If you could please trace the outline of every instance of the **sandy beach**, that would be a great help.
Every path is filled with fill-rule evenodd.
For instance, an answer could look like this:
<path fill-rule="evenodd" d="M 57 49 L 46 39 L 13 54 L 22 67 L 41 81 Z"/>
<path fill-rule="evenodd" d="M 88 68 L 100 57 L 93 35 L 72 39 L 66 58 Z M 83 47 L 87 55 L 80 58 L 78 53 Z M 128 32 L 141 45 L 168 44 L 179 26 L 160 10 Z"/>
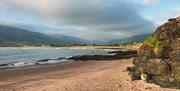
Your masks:
<path fill-rule="evenodd" d="M 178 89 L 161 88 L 158 85 L 147 83 L 141 80 L 135 81 L 131 81 L 131 79 L 128 75 L 128 71 L 125 71 L 126 67 L 131 66 L 132 66 L 132 59 L 123 59 L 121 60 L 96 61 L 76 61 L 72 63 L 66 64 L 45 65 L 36 67 L 17 68 L 15 69 L 5 70 L 1 70 L 0 73 L 0 91 L 178 91 Z"/>

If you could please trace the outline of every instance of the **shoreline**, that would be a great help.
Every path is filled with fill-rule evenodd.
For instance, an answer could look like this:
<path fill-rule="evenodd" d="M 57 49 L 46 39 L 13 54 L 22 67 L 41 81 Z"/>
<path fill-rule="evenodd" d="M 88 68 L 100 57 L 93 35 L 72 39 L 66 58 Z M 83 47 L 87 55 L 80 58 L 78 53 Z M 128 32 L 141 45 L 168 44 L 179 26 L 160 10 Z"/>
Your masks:
<path fill-rule="evenodd" d="M 103 61 L 96 61 L 92 60 L 86 61 L 76 61 L 72 63 L 66 64 L 61 65 L 61 64 L 50 65 L 46 65 L 38 67 L 33 68 L 13 69 L 1 71 L 0 84 L 0 91 L 178 91 L 178 89 L 176 89 L 162 88 L 154 84 L 147 83 L 141 80 L 135 81 L 131 81 L 131 79 L 128 75 L 128 71 L 125 71 L 126 67 L 131 66 L 132 66 L 132 57 L 131 59 L 127 59 Z"/>
<path fill-rule="evenodd" d="M 2 64 L 0 64 L 0 70 L 4 70 L 9 69 L 19 68 L 33 66 L 45 65 L 56 64 L 60 64 L 67 63 L 80 60 L 86 61 L 87 60 L 100 60 L 98 61 L 105 60 L 114 60 L 126 58 L 129 58 L 137 56 L 137 52 L 136 50 L 126 49 L 121 49 L 117 48 L 119 49 L 115 49 L 113 50 L 107 51 L 107 54 L 97 55 L 83 55 L 66 57 L 54 58 L 53 59 L 51 58 L 38 60 L 30 61 L 14 62 Z"/>
<path fill-rule="evenodd" d="M 131 47 L 117 46 L 107 46 L 101 45 L 103 46 L 58 46 L 60 47 L 46 46 L 43 47 L 39 46 L 25 46 L 17 47 L 11 46 L 13 47 L 9 46 L 6 47 L 0 46 L 0 48 L 89 48 L 102 49 L 125 49 L 123 48 L 128 49 L 136 50 L 139 48 L 137 47 Z"/>

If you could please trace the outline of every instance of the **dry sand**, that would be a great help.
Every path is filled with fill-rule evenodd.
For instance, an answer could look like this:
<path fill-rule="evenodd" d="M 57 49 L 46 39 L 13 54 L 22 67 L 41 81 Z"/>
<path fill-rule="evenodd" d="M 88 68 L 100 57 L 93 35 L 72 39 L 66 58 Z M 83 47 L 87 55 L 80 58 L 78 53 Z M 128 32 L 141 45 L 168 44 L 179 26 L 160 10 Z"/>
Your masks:
<path fill-rule="evenodd" d="M 132 59 L 121 59 L 123 60 L 103 61 L 78 61 L 68 64 L 60 65 L 60 64 L 37 67 L 33 67 L 20 69 L 5 70 L 5 71 L 1 70 L 0 81 L 0 91 L 179 91 L 178 89 L 174 89 L 162 88 L 154 84 L 147 83 L 141 80 L 137 81 L 131 81 L 130 77 L 128 76 L 128 72 L 125 71 L 126 67 L 131 66 L 132 66 Z"/>

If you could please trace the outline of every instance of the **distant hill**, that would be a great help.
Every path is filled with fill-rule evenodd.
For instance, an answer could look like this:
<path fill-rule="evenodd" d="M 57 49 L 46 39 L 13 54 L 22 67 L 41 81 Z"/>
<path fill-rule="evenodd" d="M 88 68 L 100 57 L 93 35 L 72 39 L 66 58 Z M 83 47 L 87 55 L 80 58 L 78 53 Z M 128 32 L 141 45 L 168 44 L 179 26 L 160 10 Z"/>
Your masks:
<path fill-rule="evenodd" d="M 105 43 L 108 44 L 119 44 L 126 43 L 139 42 L 143 41 L 145 39 L 151 35 L 152 34 L 147 33 L 149 34 L 143 34 L 137 35 L 127 38 L 121 39 L 117 39 L 111 40 Z"/>
<path fill-rule="evenodd" d="M 0 25 L 0 46 L 5 45 L 9 46 L 16 45 L 60 45 L 77 44 L 102 44 L 100 45 L 107 44 L 118 44 L 134 42 L 138 42 L 142 41 L 147 38 L 151 34 L 144 34 L 138 35 L 131 37 L 123 39 L 115 39 L 107 42 L 95 41 L 91 41 L 78 38 L 74 37 L 66 36 L 58 34 L 48 35 L 36 32 L 28 31 L 30 30 L 18 28 L 4 25 Z"/>
<path fill-rule="evenodd" d="M 51 34 L 53 35 L 49 35 L 49 36 L 59 39 L 68 41 L 74 44 L 91 44 L 93 42 L 88 40 L 87 40 L 75 37 L 67 36 L 59 34 Z"/>
<path fill-rule="evenodd" d="M 62 37 L 55 36 L 51 36 L 44 34 L 36 32 L 32 32 L 28 30 L 14 27 L 2 25 L 0 25 L 0 45 L 22 44 L 23 45 L 30 45 L 47 44 L 56 44 L 60 45 L 73 44 L 75 43 L 82 44 L 86 41 L 84 40 L 72 37 L 66 36 L 60 36 Z"/>

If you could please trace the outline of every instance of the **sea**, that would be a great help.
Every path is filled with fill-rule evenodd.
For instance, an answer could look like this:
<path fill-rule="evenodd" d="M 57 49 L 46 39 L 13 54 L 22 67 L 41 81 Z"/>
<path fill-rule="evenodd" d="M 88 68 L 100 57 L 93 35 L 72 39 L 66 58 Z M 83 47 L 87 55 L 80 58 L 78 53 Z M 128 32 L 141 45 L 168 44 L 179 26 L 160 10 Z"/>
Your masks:
<path fill-rule="evenodd" d="M 54 63 L 69 62 L 74 60 L 66 60 L 69 58 L 73 56 L 88 55 L 109 55 L 108 52 L 111 51 L 115 51 L 118 49 L 105 49 L 87 48 L 53 48 L 33 47 L 25 48 L 9 47 L 0 47 L 0 69 L 6 67 L 11 68 L 16 67 L 27 66 L 36 65 L 39 60 L 50 59 L 49 61 L 40 62 L 37 64 L 49 64 Z M 56 60 L 59 58 L 64 58 L 60 60 Z"/>

